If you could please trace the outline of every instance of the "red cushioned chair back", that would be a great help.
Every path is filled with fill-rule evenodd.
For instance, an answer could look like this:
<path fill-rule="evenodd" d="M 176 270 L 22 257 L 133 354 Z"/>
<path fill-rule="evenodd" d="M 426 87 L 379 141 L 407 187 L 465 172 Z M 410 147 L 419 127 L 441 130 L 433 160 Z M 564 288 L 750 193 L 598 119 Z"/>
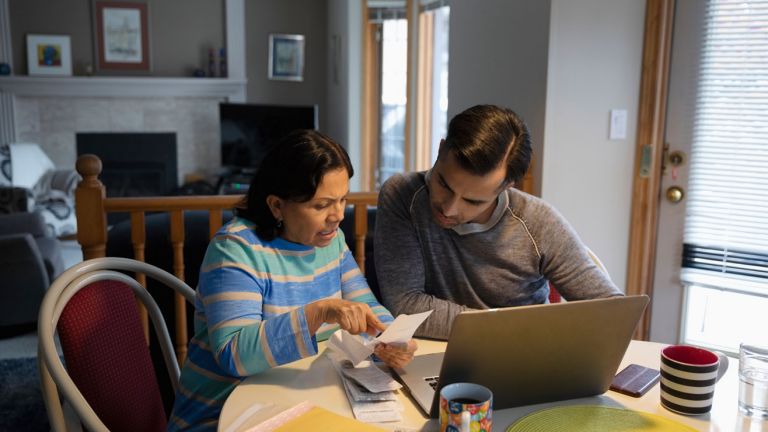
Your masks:
<path fill-rule="evenodd" d="M 550 283 L 549 284 L 549 302 L 552 303 L 557 303 L 561 302 L 562 297 L 555 287 Z"/>
<path fill-rule="evenodd" d="M 67 369 L 74 382 L 98 416 L 111 431 L 165 431 L 167 423 L 159 388 L 139 317 L 136 301 L 130 288 L 122 282 L 110 281 L 100 281 L 83 288 L 69 302 L 64 309 L 57 327 Z"/>

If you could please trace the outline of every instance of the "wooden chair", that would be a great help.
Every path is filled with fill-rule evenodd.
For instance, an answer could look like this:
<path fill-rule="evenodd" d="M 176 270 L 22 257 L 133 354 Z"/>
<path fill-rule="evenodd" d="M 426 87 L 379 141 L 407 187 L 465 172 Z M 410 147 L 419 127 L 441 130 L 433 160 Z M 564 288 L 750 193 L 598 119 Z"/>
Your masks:
<path fill-rule="evenodd" d="M 59 391 L 74 410 L 79 420 L 91 431 L 165 431 L 167 419 L 158 382 L 136 305 L 137 298 L 150 317 L 164 357 L 166 369 L 174 391 L 178 389 L 180 369 L 174 357 L 172 343 L 161 312 L 151 296 L 136 280 L 122 272 L 138 273 L 157 280 L 173 290 L 186 302 L 193 303 L 195 294 L 192 289 L 169 273 L 148 264 L 125 258 L 108 257 L 87 260 L 70 268 L 57 278 L 47 291 L 40 309 L 38 321 L 39 350 L 38 361 L 42 391 L 52 429 L 57 432 L 68 430 L 59 397 Z M 65 368 L 56 348 L 54 336 L 57 330 L 66 364 Z M 80 425 L 70 425 L 74 430 Z"/>
<path fill-rule="evenodd" d="M 179 280 L 184 281 L 185 264 L 183 251 L 185 246 L 184 223 L 184 212 L 194 210 L 203 210 L 209 213 L 208 228 L 210 239 L 221 226 L 223 212 L 238 206 L 242 199 L 242 195 L 190 196 L 126 198 L 106 197 L 105 187 L 98 178 L 102 169 L 101 161 L 94 155 L 82 155 L 77 159 L 76 168 L 82 179 L 75 192 L 76 210 L 78 225 L 77 238 L 82 248 L 84 260 L 105 256 L 108 236 L 107 213 L 130 213 L 131 239 L 135 260 L 145 262 L 146 228 L 145 221 L 147 212 L 167 212 L 170 216 L 170 239 L 173 251 L 173 273 Z M 365 240 L 368 229 L 367 208 L 377 205 L 377 192 L 363 192 L 349 194 L 348 204 L 354 208 L 354 256 L 361 270 L 365 270 Z M 184 297 L 177 293 L 174 300 L 175 344 L 176 355 L 180 365 L 186 356 L 188 339 L 186 306 Z M 147 340 L 149 335 L 146 311 L 141 310 L 141 320 Z M 146 288 L 146 278 L 141 274 L 137 274 L 137 281 Z"/>

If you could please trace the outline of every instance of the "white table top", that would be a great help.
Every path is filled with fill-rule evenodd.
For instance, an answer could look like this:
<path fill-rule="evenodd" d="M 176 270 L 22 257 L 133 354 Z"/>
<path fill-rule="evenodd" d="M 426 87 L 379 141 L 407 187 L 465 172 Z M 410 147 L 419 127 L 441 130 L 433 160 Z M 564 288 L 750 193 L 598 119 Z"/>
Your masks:
<path fill-rule="evenodd" d="M 255 403 L 274 403 L 287 408 L 306 401 L 348 417 L 353 416 L 339 377 L 328 359 L 324 354 L 325 344 L 321 342 L 319 355 L 282 366 L 248 378 L 236 388 L 226 401 L 220 419 L 219 430 L 224 431 Z M 657 384 L 640 399 L 610 391 L 598 396 L 498 410 L 494 410 L 494 430 L 503 431 L 513 422 L 526 414 L 545 408 L 568 405 L 601 405 L 626 408 L 651 413 L 680 422 L 702 431 L 768 431 L 768 421 L 753 420 L 742 415 L 737 408 L 738 388 L 738 360 L 731 357 L 729 369 L 717 385 L 712 410 L 709 414 L 694 416 L 684 416 L 666 410 L 659 403 L 659 385 Z M 403 421 L 396 423 L 382 423 L 378 425 L 388 429 L 406 431 L 438 431 L 437 421 L 428 419 L 404 393 L 400 392 L 398 397 L 404 407 Z M 632 341 L 618 370 L 631 363 L 659 369 L 660 350 L 666 345 L 650 342 Z M 446 343 L 420 339 L 417 355 L 443 351 Z M 242 424 L 237 430 L 242 430 L 263 420 L 257 415 Z"/>

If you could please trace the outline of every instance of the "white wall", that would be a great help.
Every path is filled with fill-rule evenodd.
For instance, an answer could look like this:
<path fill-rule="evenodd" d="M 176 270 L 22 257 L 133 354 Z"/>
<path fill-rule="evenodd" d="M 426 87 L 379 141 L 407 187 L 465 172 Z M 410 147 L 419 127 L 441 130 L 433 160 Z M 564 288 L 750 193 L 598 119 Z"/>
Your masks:
<path fill-rule="evenodd" d="M 496 104 L 512 109 L 526 121 L 532 136 L 535 158 L 534 177 L 540 179 L 542 139 L 544 135 L 547 69 L 550 20 L 550 0 L 491 0 L 469 1 L 460 0 L 450 2 L 448 104 L 448 119 L 465 109 L 478 104 Z"/>
<path fill-rule="evenodd" d="M 552 0 L 551 13 L 542 185 L 541 196 L 556 207 L 572 224 L 583 240 L 602 260 L 620 289 L 625 290 L 627 267 L 633 167 L 640 82 L 645 2 L 636 0 Z M 618 108 L 628 110 L 627 138 L 623 140 L 608 140 L 609 110 Z"/>

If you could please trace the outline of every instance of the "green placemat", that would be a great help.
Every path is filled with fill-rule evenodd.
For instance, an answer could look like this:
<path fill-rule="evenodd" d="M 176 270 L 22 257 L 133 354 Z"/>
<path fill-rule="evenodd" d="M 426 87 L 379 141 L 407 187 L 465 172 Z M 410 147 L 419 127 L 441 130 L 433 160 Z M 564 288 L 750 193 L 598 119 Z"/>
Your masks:
<path fill-rule="evenodd" d="M 579 432 L 608 431 L 635 432 L 676 431 L 696 431 L 695 429 L 672 420 L 648 413 L 604 406 L 588 406 L 566 406 L 547 409 L 534 412 L 516 421 L 507 428 L 505 432 L 527 432 L 558 431 Z"/>

